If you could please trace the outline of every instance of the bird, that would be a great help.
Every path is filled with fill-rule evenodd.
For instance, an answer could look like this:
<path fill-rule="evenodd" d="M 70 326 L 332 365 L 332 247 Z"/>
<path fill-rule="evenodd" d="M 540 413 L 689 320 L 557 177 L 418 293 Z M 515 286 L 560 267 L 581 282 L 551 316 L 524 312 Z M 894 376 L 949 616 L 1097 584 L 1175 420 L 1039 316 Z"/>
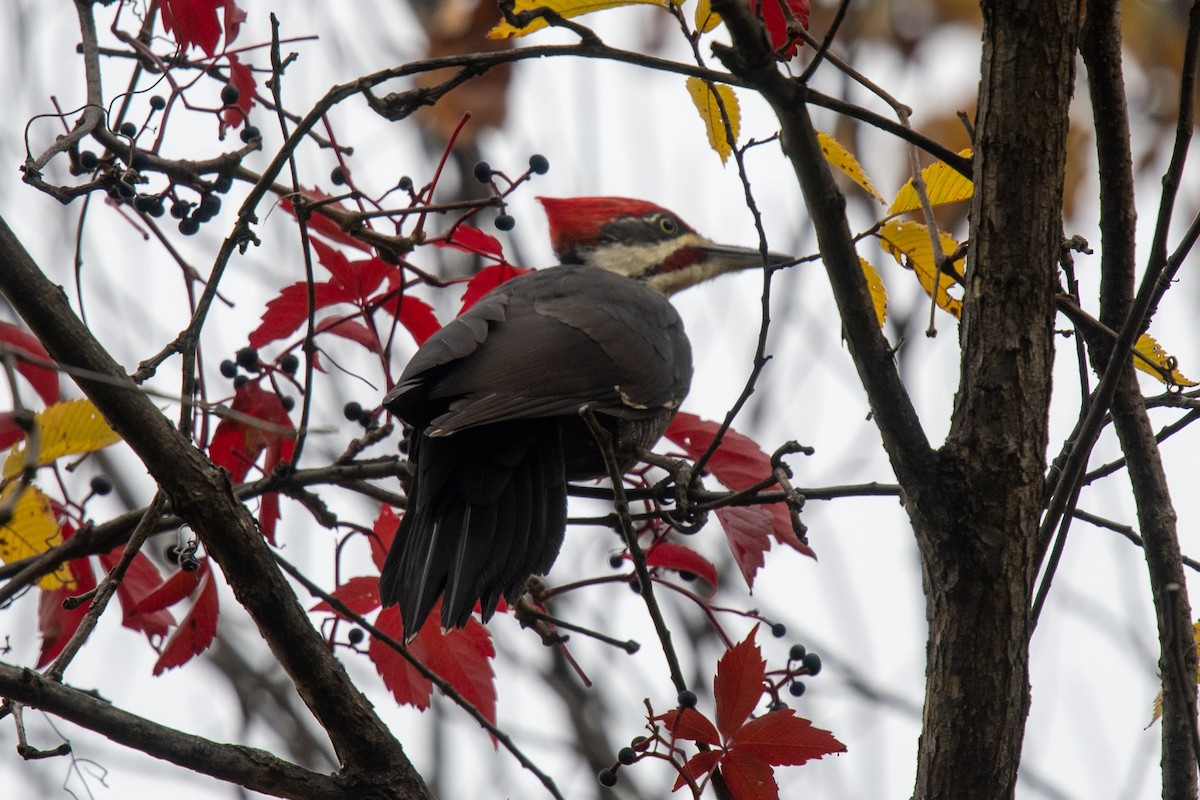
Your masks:
<path fill-rule="evenodd" d="M 788 256 L 711 242 L 670 211 L 648 201 L 616 197 L 541 198 L 558 266 L 531 271 L 496 287 L 423 343 L 383 400 L 383 407 L 410 427 L 408 457 L 413 470 L 404 514 L 381 571 L 379 589 L 382 606 L 398 605 L 406 641 L 417 635 L 441 597 L 440 623 L 444 630 L 464 627 L 477 607 L 485 623 L 502 600 L 514 605 L 531 576 L 548 573 L 563 543 L 567 521 L 567 483 L 608 476 L 604 457 L 580 414 L 585 407 L 610 434 L 621 471 L 626 471 L 661 437 L 689 390 L 693 370 L 691 349 L 681 318 L 667 297 L 679 290 L 729 272 L 790 261 Z"/>

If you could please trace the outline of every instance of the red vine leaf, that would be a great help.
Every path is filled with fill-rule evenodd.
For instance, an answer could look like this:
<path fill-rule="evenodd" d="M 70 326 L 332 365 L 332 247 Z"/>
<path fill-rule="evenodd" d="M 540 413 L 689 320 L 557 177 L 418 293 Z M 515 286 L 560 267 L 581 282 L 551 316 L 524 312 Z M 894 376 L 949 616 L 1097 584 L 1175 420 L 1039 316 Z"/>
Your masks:
<path fill-rule="evenodd" d="M 290 462 L 294 449 L 294 427 L 277 393 L 264 391 L 256 381 L 245 382 L 236 392 L 230 408 L 242 415 L 264 421 L 262 426 L 241 418 L 225 417 L 220 422 L 209 446 L 209 457 L 216 464 L 228 470 L 234 483 L 243 482 L 251 466 L 265 453 L 262 472 L 269 474 L 282 463 Z M 275 525 L 279 518 L 278 493 L 265 493 L 261 500 L 259 521 L 265 537 L 273 544 Z"/>
<path fill-rule="evenodd" d="M 772 49 L 782 61 L 794 57 L 802 40 L 794 38 L 787 29 L 788 21 L 780 6 L 780 0 L 750 0 L 750 9 L 761 18 L 768 32 Z M 789 10 L 802 27 L 807 29 L 809 24 L 809 0 L 786 0 Z"/>
<path fill-rule="evenodd" d="M 752 587 L 754 575 L 764 562 L 763 553 L 770 548 L 769 533 L 779 542 L 815 559 L 815 552 L 795 535 L 786 503 L 774 503 L 769 505 L 719 508 L 716 513 L 726 531 L 732 550 L 748 585 Z M 719 446 L 705 467 L 723 484 L 731 490 L 739 491 L 750 488 L 772 474 L 770 457 L 750 438 L 730 429 L 724 433 Z M 701 419 L 689 413 L 678 413 L 663 436 L 683 449 L 690 459 L 698 459 L 708 448 L 720 427 L 717 423 Z"/>
<path fill-rule="evenodd" d="M 225 33 L 227 46 L 235 39 L 246 16 L 233 0 L 162 0 L 162 19 L 165 30 L 173 35 L 183 52 L 194 46 L 199 46 L 210 58 L 215 55 L 221 35 Z M 224 25 L 218 18 L 218 12 L 224 9 Z"/>
<path fill-rule="evenodd" d="M 652 721 L 662 724 L 675 740 L 684 740 L 702 742 L 712 745 L 718 745 L 720 741 L 720 736 L 715 726 L 707 716 L 693 708 L 685 708 L 670 711 L 652 718 Z"/>
<path fill-rule="evenodd" d="M 167 641 L 153 669 L 153 674 L 157 676 L 165 670 L 180 666 L 206 649 L 215 638 L 219 608 L 216 588 L 208 561 L 204 558 L 198 571 L 202 573 L 198 590 L 191 608 Z"/>
<path fill-rule="evenodd" d="M 319 234 L 330 240 L 367 252 L 371 252 L 371 246 L 343 231 L 338 225 L 328 218 L 318 213 L 313 213 L 308 218 L 306 223 L 309 231 Z M 316 188 L 301 188 L 301 194 L 308 201 L 328 201 L 332 196 Z M 280 201 L 281 207 L 289 214 L 296 216 L 294 203 L 289 198 L 285 198 Z M 342 203 L 331 203 L 322 203 L 329 208 L 350 212 Z"/>
<path fill-rule="evenodd" d="M 379 607 L 380 603 L 378 588 L 378 577 L 357 576 L 338 586 L 331 595 L 341 602 L 352 612 L 361 616 L 370 612 Z M 339 613 L 328 601 L 323 600 L 312 608 L 312 612 Z"/>
<path fill-rule="evenodd" d="M 391 506 L 382 505 L 373 526 L 373 535 L 370 540 L 372 558 L 377 568 L 382 569 L 388 551 L 389 551 L 400 523 L 400 517 Z"/>
<path fill-rule="evenodd" d="M 417 345 L 421 345 L 441 327 L 432 307 L 418 298 L 406 294 L 390 298 L 384 303 L 383 308 L 395 317 L 409 331 Z"/>
<path fill-rule="evenodd" d="M 190 570 L 178 569 L 164 582 L 154 590 L 141 599 L 131 610 L 131 614 L 136 615 L 155 612 L 171 607 L 191 595 L 199 585 L 201 577 L 200 570 Z"/>
<path fill-rule="evenodd" d="M 434 609 L 418 634 L 408 646 L 408 652 L 451 685 L 489 720 L 495 722 L 496 695 L 490 659 L 494 657 L 494 649 L 485 627 L 472 617 L 464 628 L 442 632 L 440 625 L 440 603 Z M 382 679 L 397 701 L 423 710 L 428 708 L 433 685 L 390 646 L 373 637 L 369 646 L 369 655 Z M 375 625 L 396 640 L 402 640 L 403 632 L 399 611 L 393 607 L 382 610 Z"/>
<path fill-rule="evenodd" d="M 90 606 L 86 602 L 73 609 L 65 609 L 62 604 L 67 598 L 89 592 L 97 586 L 95 576 L 88 558 L 70 560 L 69 568 L 74 580 L 72 584 L 53 590 L 40 589 L 38 613 L 38 625 L 42 640 L 37 667 L 42 668 L 59 655 L 78 627 Z"/>
<path fill-rule="evenodd" d="M 726 651 L 718 663 L 714 684 L 714 695 L 716 706 L 717 726 L 723 741 L 729 741 L 743 725 L 758 704 L 764 690 L 765 662 L 759 648 L 754 642 L 758 628 L 756 624 L 744 640 Z"/>
<path fill-rule="evenodd" d="M 796 716 L 794 709 L 779 709 L 749 721 L 728 742 L 727 747 L 732 752 L 746 753 L 768 764 L 779 766 L 789 766 L 800 765 L 828 754 L 846 752 L 846 746 L 836 739 L 830 731 L 814 727 L 809 720 Z"/>
<path fill-rule="evenodd" d="M 168 610 L 142 611 L 136 610 L 140 601 L 163 583 L 163 578 L 156 566 L 140 551 L 135 555 L 126 568 L 124 577 L 117 588 L 117 596 L 123 612 L 123 626 L 150 636 L 164 637 L 175 623 L 173 615 Z M 105 570 L 111 571 L 121 559 L 124 548 L 119 546 L 106 553 L 99 554 L 98 559 Z"/>
<path fill-rule="evenodd" d="M 506 263 L 502 263 L 486 267 L 476 274 L 468 284 L 463 296 L 462 305 L 459 312 L 460 315 L 469 309 L 484 295 L 496 287 L 518 276 L 533 271 Z"/>
<path fill-rule="evenodd" d="M 699 752 L 685 763 L 671 791 L 675 791 L 687 784 L 689 779 L 698 785 L 705 775 L 712 771 L 723 754 L 722 750 L 708 750 Z"/>
<path fill-rule="evenodd" d="M 257 82 L 250 67 L 242 63 L 236 54 L 231 53 L 226 56 L 229 63 L 230 83 L 238 89 L 238 98 L 236 103 L 225 108 L 222 114 L 222 131 L 226 128 L 237 128 L 244 123 L 253 105 L 257 88 Z"/>
<path fill-rule="evenodd" d="M 0 321 L 0 345 L 5 345 L 16 352 L 15 367 L 17 372 L 26 379 L 38 395 L 47 406 L 52 405 L 60 400 L 60 389 L 58 375 L 54 369 L 31 362 L 21 357 L 21 353 L 48 362 L 53 361 L 40 341 L 30 333 L 11 323 Z"/>
<path fill-rule="evenodd" d="M 458 225 L 449 238 L 437 240 L 432 243 L 440 247 L 449 247 L 484 257 L 503 261 L 503 255 L 502 246 L 498 239 L 476 228 L 465 225 Z"/>
<path fill-rule="evenodd" d="M 771 765 L 749 753 L 738 750 L 728 750 L 720 761 L 723 776 L 732 796 L 737 800 L 779 800 L 779 791 Z"/>
<path fill-rule="evenodd" d="M 684 545 L 669 541 L 660 541 L 645 552 L 647 566 L 656 567 L 691 573 L 703 578 L 715 589 L 718 578 L 715 565 L 701 554 Z"/>

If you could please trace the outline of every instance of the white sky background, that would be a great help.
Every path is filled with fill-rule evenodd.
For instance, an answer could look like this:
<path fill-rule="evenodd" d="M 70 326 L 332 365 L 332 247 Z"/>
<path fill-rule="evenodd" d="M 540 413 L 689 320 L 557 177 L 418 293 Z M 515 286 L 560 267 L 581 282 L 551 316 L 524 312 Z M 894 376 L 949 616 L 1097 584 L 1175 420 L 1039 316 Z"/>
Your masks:
<path fill-rule="evenodd" d="M 848 754 L 776 772 L 785 797 L 907 798 L 912 790 L 924 670 L 924 608 L 916 550 L 904 515 L 894 498 L 810 502 L 804 515 L 819 564 L 779 549 L 769 554 L 752 599 L 746 596 L 715 521 L 688 543 L 725 563 L 723 603 L 759 608 L 791 629 L 782 642 L 759 636 L 771 668 L 782 667 L 789 644 L 800 641 L 825 657 L 825 669 L 793 707 L 848 745 Z M 619 194 L 658 201 L 716 240 L 753 246 L 756 236 L 736 172 L 714 156 L 679 78 L 612 64 L 561 59 L 520 64 L 513 76 L 509 127 L 482 139 L 483 154 L 496 168 L 518 174 L 534 151 L 547 155 L 552 169 L 511 199 L 518 228 L 500 239 L 533 266 L 552 263 L 537 195 Z M 1019 798 L 1157 798 L 1158 729 L 1143 731 L 1157 687 L 1154 619 L 1141 553 L 1117 535 L 1076 523 L 1033 645 L 1033 697 Z M 817 448 L 813 458 L 792 458 L 798 487 L 893 480 L 839 328 L 823 272 L 816 264 L 797 268 L 775 284 L 771 361 L 737 427 L 770 450 L 789 438 Z M 24 120 L 52 110 L 51 94 L 67 109 L 83 101 L 78 31 L 70 2 L 20 2 L 7 19 L 0 65 L 10 85 L 9 121 L 0 140 L 0 212 L 47 272 L 75 298 L 71 245 L 80 202 L 65 209 L 20 182 Z M 145 244 L 112 209 L 95 202 L 87 229 L 84 295 L 93 329 L 127 368 L 158 351 L 186 322 L 179 272 L 157 245 Z M 320 33 L 321 41 L 291 45 L 302 55 L 284 77 L 285 103 L 300 114 L 333 83 L 420 56 L 420 30 L 399 4 L 247 3 L 249 18 L 238 43 L 268 41 L 268 12 L 279 14 L 285 37 Z M 203 659 L 153 679 L 154 652 L 108 617 L 66 677 L 75 686 L 96 689 L 123 708 L 216 740 L 275 747 L 273 732 L 242 729 L 234 695 Z M 609 587 L 579 592 L 558 609 L 566 617 L 644 644 L 633 658 L 573 636 L 571 648 L 613 713 L 616 746 L 641 732 L 645 696 L 661 711 L 673 705 L 673 690 L 640 601 L 629 592 Z M 685 410 L 719 420 L 741 389 L 757 337 L 760 276 L 743 274 L 677 297 L 696 351 L 696 377 Z M 545 652 L 506 617 L 495 622 L 500 722 L 573 799 L 598 793 L 594 777 L 560 744 L 561 707 L 541 701 Z M 879 46 L 849 55 L 854 65 L 915 109 L 915 123 L 970 104 L 978 74 L 978 33 L 966 28 L 925 40 L 909 63 Z M 242 345 L 272 293 L 303 276 L 295 226 L 276 209 L 257 230 L 265 244 L 234 260 L 221 290 L 237 307 L 218 306 L 204 334 L 209 377 L 220 392 L 216 364 Z M 106 787 L 93 777 L 86 786 L 96 798 L 171 797 L 175 800 L 236 796 L 233 788 L 123 749 L 58 721 L 80 757 L 107 768 Z M 405 173 L 424 184 L 436 160 L 421 150 L 414 124 L 381 122 L 354 98 L 331 115 L 341 140 L 358 148 L 350 165 L 363 188 L 384 189 Z M 446 798 L 540 797 L 539 784 L 447 704 L 453 763 L 472 765 L 442 789 Z M 906 379 L 933 442 L 944 434 L 957 379 L 957 335 L 953 320 L 939 311 L 937 339 L 910 333 L 902 351 Z M 752 150 L 746 161 L 772 249 L 809 253 L 815 248 L 794 176 L 774 144 Z M 12 724 L 0 721 L 0 769 L 6 796 L 18 800 L 86 793 L 63 758 L 24 764 L 15 754 Z M 1193 255 L 1151 329 L 1192 378 L 1200 373 L 1200 346 L 1192 319 L 1196 293 Z M 431 716 L 396 708 L 366 659 L 346 656 L 347 665 L 421 768 L 430 762 Z M 308 523 L 303 509 L 285 501 L 279 535 L 287 557 L 332 585 L 332 536 Z M 1200 552 L 1188 433 L 1164 446 L 1186 552 Z M 615 539 L 602 532 L 572 529 L 552 581 L 601 572 Z M 4 661 L 32 666 L 37 655 L 36 597 L 30 593 L 0 614 L 0 634 L 13 648 Z M 892 140 L 864 129 L 856 150 L 885 197 L 899 188 L 905 158 Z M 628 9 L 587 19 L 608 43 L 637 50 L 646 46 L 655 9 Z M 1071 340 L 1060 340 L 1051 456 L 1074 421 L 1078 390 Z M 1082 509 L 1135 525 L 1124 474 L 1084 490 Z M 204 274 L 241 198 L 235 189 L 219 218 L 176 246 Z M 353 380 L 323 381 L 313 417 L 328 426 L 348 398 L 373 406 L 381 393 Z M 911 278 L 869 246 L 861 252 L 881 269 L 894 310 L 927 307 Z M 168 157 L 216 154 L 215 121 L 172 126 Z M 255 664 L 269 664 L 256 632 L 225 590 L 222 624 Z M 1142 253 L 1154 220 L 1162 156 L 1143 175 L 1140 203 Z M 743 137 L 765 137 L 776 129 L 764 105 L 742 91 Z M 666 793 L 673 776 L 645 762 L 620 773 L 649 796 Z M 300 151 L 302 183 L 327 185 L 333 157 L 308 145 Z M 309 458 L 330 458 L 356 433 L 346 425 L 312 440 Z M 678 635 L 685 666 L 702 686 L 710 681 L 718 652 L 691 653 Z M 1094 209 L 1084 202 L 1065 228 L 1099 246 Z M 1196 213 L 1200 192 L 1194 160 L 1180 197 L 1180 221 Z M 267 134 L 266 151 L 247 160 L 261 170 L 280 140 L 268 115 L 257 109 L 251 117 Z M 1095 299 L 1098 256 L 1076 258 L 1086 303 Z M 852 228 L 863 230 L 883 211 L 851 192 Z M 148 501 L 152 487 L 126 450 L 113 455 Z M 39 713 L 26 712 L 35 745 L 58 744 Z M 35 151 L 62 128 L 45 119 L 29 129 Z M 336 510 L 365 522 L 373 514 L 365 504 L 334 498 Z M 108 63 L 107 99 L 125 87 L 125 66 Z M 343 347 L 344 361 L 377 382 L 371 361 Z M 177 392 L 177 360 L 163 368 L 155 387 Z M 817 87 L 841 95 L 845 82 L 825 66 Z M 1108 432 L 1093 457 L 1093 467 L 1116 453 Z M 365 552 L 355 552 L 344 575 L 365 573 Z M 875 703 L 854 687 L 859 680 L 888 697 Z M 571 41 L 566 35 L 546 31 L 531 42 Z M 834 118 L 816 109 L 817 126 L 832 130 Z M 727 618 L 730 633 L 739 638 L 749 627 Z M 1159 427 L 1179 414 L 1154 412 Z M 851 99 L 884 110 L 857 90 Z M 103 30 L 110 12 L 96 9 Z M 433 264 L 428 250 L 413 260 Z"/>

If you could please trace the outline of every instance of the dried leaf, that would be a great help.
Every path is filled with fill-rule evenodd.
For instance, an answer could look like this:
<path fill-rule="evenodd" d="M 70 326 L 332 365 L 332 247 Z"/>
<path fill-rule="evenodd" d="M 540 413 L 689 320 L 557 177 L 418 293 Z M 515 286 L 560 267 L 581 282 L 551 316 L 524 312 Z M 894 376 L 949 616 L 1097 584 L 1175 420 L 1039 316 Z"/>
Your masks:
<path fill-rule="evenodd" d="M 861 257 L 859 259 L 865 276 L 880 327 L 883 327 L 887 317 L 887 305 L 888 301 L 886 288 L 877 270 L 865 259 Z"/>
<path fill-rule="evenodd" d="M 826 160 L 869 194 L 881 203 L 885 201 L 863 169 L 858 160 L 839 142 L 833 137 L 821 131 L 816 131 L 819 143 Z"/>
<path fill-rule="evenodd" d="M 973 193 L 973 182 L 945 163 L 939 161 L 925 168 L 921 172 L 931 206 L 935 207 L 969 199 Z M 921 209 L 921 203 L 911 178 L 901 188 L 888 211 L 889 216 L 896 215 Z M 965 149 L 958 154 L 968 159 L 972 153 L 971 149 Z"/>
<path fill-rule="evenodd" d="M 879 235 L 883 249 L 891 254 L 901 265 L 914 271 L 923 289 L 929 294 L 933 295 L 935 278 L 937 276 L 937 289 L 936 302 L 939 307 L 956 317 L 961 315 L 962 301 L 950 295 L 948 290 L 958 285 L 949 274 L 937 275 L 932 246 L 928 230 L 924 224 L 906 220 L 890 220 L 881 227 Z M 957 250 L 959 244 L 947 233 L 939 231 L 939 238 L 943 254 L 949 255 Z"/>
<path fill-rule="evenodd" d="M 557 13 L 565 19 L 607 9 L 633 5 L 646 5 L 667 6 L 662 0 L 515 0 L 514 13 L 518 14 L 536 9 L 546 8 Z M 517 28 L 503 20 L 487 32 L 487 37 L 493 39 L 502 39 L 523 36 L 548 27 L 548 23 L 542 18 L 536 18 L 522 28 Z M 676 0 L 674 4 L 679 4 L 683 0 Z"/>
<path fill-rule="evenodd" d="M 1145 372 L 1170 387 L 1186 387 L 1197 386 L 1196 382 L 1185 377 L 1177 368 L 1177 363 L 1175 358 L 1169 355 L 1151 335 L 1144 333 L 1139 337 L 1134 348 L 1133 363 L 1136 368 Z"/>
<path fill-rule="evenodd" d="M 49 499 L 35 486 L 26 486 L 19 482 L 13 482 L 5 488 L 4 494 L 0 494 L 0 507 L 12 507 L 12 516 L 4 525 L 0 525 L 0 560 L 7 564 L 45 552 L 62 542 L 62 535 Z M 37 583 L 38 587 L 49 590 L 60 589 L 71 583 L 71 570 L 64 565 L 54 572 L 44 575 Z M 12 503 L 13 492 L 19 492 L 16 503 Z"/>
<path fill-rule="evenodd" d="M 740 111 L 738 101 L 731 87 L 723 84 L 714 84 L 695 77 L 689 77 L 686 81 L 687 90 L 705 124 L 710 146 L 721 158 L 722 163 L 726 162 L 739 135 L 740 121 Z M 724 121 L 728 119 L 728 130 Z M 730 142 L 729 133 L 733 134 Z"/>
<path fill-rule="evenodd" d="M 36 461 L 37 466 L 49 464 L 64 456 L 89 453 L 120 441 L 120 437 L 112 430 L 92 402 L 83 398 L 57 403 L 35 414 L 35 423 L 38 429 L 39 449 Z M 26 454 L 26 445 L 22 443 L 13 447 L 3 466 L 3 476 L 7 479 L 18 475 L 25 468 Z"/>

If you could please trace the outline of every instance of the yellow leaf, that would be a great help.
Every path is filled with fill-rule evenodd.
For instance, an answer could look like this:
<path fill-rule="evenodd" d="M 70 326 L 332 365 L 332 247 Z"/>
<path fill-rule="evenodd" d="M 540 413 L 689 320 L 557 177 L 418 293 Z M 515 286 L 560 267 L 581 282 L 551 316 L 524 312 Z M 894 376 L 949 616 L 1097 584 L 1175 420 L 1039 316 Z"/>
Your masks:
<path fill-rule="evenodd" d="M 696 31 L 701 34 L 709 32 L 717 27 L 722 21 L 720 16 L 711 10 L 711 0 L 698 0 L 694 15 Z"/>
<path fill-rule="evenodd" d="M 1162 716 L 1163 708 L 1162 703 L 1163 699 L 1161 689 L 1156 696 L 1154 701 L 1152 718 L 1146 727 L 1148 728 Z M 1195 645 L 1200 645 L 1200 620 L 1193 625 L 1193 633 Z M 1200 669 L 1198 669 L 1197 682 L 1200 683 Z"/>
<path fill-rule="evenodd" d="M 934 280 L 937 273 L 928 227 L 923 224 L 906 220 L 890 220 L 881 227 L 879 235 L 883 249 L 891 254 L 901 265 L 913 270 L 927 294 L 934 295 Z M 949 289 L 957 286 L 956 281 L 949 275 L 944 273 L 938 276 L 936 299 L 937 305 L 957 318 L 961 315 L 962 301 L 948 294 Z M 959 244 L 947 233 L 939 231 L 939 239 L 943 253 L 948 256 L 957 250 Z"/>
<path fill-rule="evenodd" d="M 36 461 L 37 466 L 49 464 L 64 456 L 91 452 L 115 443 L 121 439 L 109 426 L 90 401 L 85 399 L 77 399 L 54 404 L 35 415 L 35 424 L 38 431 L 39 449 Z M 6 479 L 19 475 L 25 465 L 27 445 L 23 442 L 14 446 L 4 464 L 2 475 Z"/>
<path fill-rule="evenodd" d="M 61 532 L 48 498 L 35 487 L 12 482 L 0 497 L 0 507 L 9 508 L 14 492 L 22 492 L 11 507 L 11 516 L 6 523 L 0 526 L 0 560 L 8 563 L 39 554 L 61 543 Z M 69 570 L 64 564 L 57 572 L 44 575 L 37 584 L 43 589 L 52 590 L 64 587 L 71 579 Z"/>
<path fill-rule="evenodd" d="M 880 276 L 873 266 L 866 259 L 859 257 L 865 275 L 879 324 L 882 328 L 886 320 L 887 312 L 887 292 Z"/>
<path fill-rule="evenodd" d="M 663 0 L 515 0 L 514 13 L 518 14 L 536 9 L 546 8 L 557 13 L 565 19 L 611 8 L 634 5 L 653 5 L 667 7 L 668 3 Z M 488 31 L 487 37 L 493 39 L 503 39 L 519 37 L 547 27 L 548 23 L 543 18 L 536 18 L 524 27 L 518 28 L 503 20 Z M 678 5 L 684 0 L 673 0 L 672 4 Z"/>
<path fill-rule="evenodd" d="M 1134 366 L 1139 369 L 1151 375 L 1168 386 L 1197 386 L 1196 382 L 1188 379 L 1178 371 L 1175 358 L 1168 355 L 1154 338 L 1148 334 L 1142 334 L 1135 344 Z"/>
<path fill-rule="evenodd" d="M 968 199 L 973 195 L 973 182 L 943 162 L 936 162 L 921 171 L 931 206 L 938 206 Z M 901 188 L 888 211 L 889 216 L 916 210 L 922 208 L 911 178 Z M 970 157 L 972 152 L 969 148 L 958 153 L 964 157 Z"/>
<path fill-rule="evenodd" d="M 737 99 L 732 89 L 728 85 L 709 84 L 697 77 L 688 77 L 686 83 L 687 89 L 705 124 L 710 144 L 724 163 L 732 152 L 733 143 L 729 141 L 721 107 L 727 116 L 734 143 L 738 138 L 740 123 L 740 113 Z"/>
<path fill-rule="evenodd" d="M 826 160 L 881 203 L 885 202 L 855 157 L 839 142 L 831 136 L 821 131 L 816 131 L 819 143 Z"/>

